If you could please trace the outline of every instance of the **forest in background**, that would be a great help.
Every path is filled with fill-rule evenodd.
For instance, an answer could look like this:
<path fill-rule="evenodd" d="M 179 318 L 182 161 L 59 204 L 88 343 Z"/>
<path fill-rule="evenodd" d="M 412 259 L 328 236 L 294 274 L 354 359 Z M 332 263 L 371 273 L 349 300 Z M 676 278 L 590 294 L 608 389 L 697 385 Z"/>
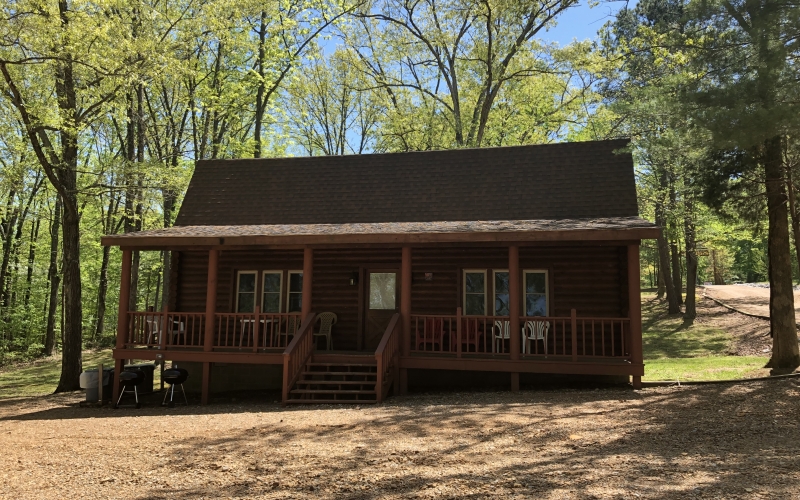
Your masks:
<path fill-rule="evenodd" d="M 630 137 L 635 162 L 641 215 L 665 228 L 663 239 L 642 245 L 642 286 L 656 288 L 670 312 L 694 319 L 695 283 L 771 282 L 773 299 L 773 370 L 793 370 L 800 362 L 790 297 L 800 252 L 800 148 L 797 142 L 800 8 L 789 0 L 645 0 L 619 11 L 592 39 L 561 46 L 546 41 L 546 33 L 577 0 L 278 0 L 7 0 L 0 14 L 0 365 L 61 352 L 64 367 L 58 391 L 76 388 L 82 348 L 114 344 L 120 265 L 119 250 L 100 247 L 102 235 L 172 226 L 196 159 L 355 154 L 530 144 Z M 139 251 L 134 255 L 131 308 L 162 307 L 168 277 L 169 255 Z"/>

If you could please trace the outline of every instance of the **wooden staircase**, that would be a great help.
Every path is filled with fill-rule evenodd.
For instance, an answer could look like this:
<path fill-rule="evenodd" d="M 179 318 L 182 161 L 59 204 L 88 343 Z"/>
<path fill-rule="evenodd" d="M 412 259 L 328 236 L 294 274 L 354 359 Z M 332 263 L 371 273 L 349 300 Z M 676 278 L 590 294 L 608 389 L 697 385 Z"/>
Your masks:
<path fill-rule="evenodd" d="M 377 381 L 377 364 L 374 357 L 363 356 L 350 360 L 326 360 L 323 356 L 314 355 L 304 368 L 295 384 L 291 389 L 286 403 L 293 404 L 350 404 L 377 403 L 376 385 Z"/>

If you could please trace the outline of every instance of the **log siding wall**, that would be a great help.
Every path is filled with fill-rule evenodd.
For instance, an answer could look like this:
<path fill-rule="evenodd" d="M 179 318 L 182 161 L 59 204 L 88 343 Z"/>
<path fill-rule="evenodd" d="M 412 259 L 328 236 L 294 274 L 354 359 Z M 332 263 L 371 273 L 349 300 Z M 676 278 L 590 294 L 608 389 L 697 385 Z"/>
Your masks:
<path fill-rule="evenodd" d="M 613 245 L 520 246 L 520 269 L 547 269 L 549 273 L 550 316 L 569 316 L 572 307 L 583 317 L 627 317 L 627 251 L 625 246 Z M 337 313 L 338 321 L 334 327 L 335 349 L 352 350 L 360 347 L 359 336 L 361 332 L 359 317 L 360 299 L 365 290 L 365 270 L 393 268 L 400 270 L 401 248 L 359 248 L 314 249 L 314 266 L 312 308 L 315 312 L 331 311 Z M 412 308 L 413 314 L 454 314 L 457 307 L 462 306 L 462 269 L 508 269 L 508 250 L 507 246 L 489 247 L 452 246 L 412 248 Z M 232 312 L 234 307 L 235 277 L 238 270 L 299 270 L 303 268 L 303 250 L 261 250 L 225 250 L 220 254 L 216 312 Z M 208 251 L 184 251 L 174 257 L 176 273 L 171 288 L 170 306 L 181 312 L 199 312 L 205 309 L 205 289 L 208 260 Z M 487 314 L 493 314 L 491 286 L 487 286 Z M 359 283 L 356 287 L 349 284 L 353 273 L 358 273 Z M 425 281 L 425 273 L 434 273 L 431 281 Z M 281 305 L 286 308 L 285 288 Z M 284 287 L 289 283 L 284 276 Z"/>

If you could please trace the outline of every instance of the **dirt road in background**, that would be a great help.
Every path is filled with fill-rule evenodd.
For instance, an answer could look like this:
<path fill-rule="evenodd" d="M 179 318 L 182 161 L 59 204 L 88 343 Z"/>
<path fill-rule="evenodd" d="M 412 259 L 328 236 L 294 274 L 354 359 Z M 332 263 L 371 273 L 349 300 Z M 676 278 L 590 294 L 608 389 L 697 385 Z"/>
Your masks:
<path fill-rule="evenodd" d="M 715 285 L 702 287 L 701 290 L 705 290 L 706 295 L 740 311 L 750 314 L 761 316 L 769 318 L 769 288 L 765 288 L 741 285 Z M 794 298 L 796 317 L 800 323 L 800 291 L 794 291 Z"/>

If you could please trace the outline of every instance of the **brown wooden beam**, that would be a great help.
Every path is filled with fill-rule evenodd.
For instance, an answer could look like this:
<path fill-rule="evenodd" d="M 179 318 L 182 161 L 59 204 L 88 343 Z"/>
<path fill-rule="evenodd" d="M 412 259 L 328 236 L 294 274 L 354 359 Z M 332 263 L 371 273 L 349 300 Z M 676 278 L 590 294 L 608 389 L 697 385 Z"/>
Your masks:
<path fill-rule="evenodd" d="M 304 235 L 300 234 L 224 236 L 215 237 L 207 236 L 104 236 L 101 240 L 102 245 L 135 248 L 149 247 L 155 249 L 171 246 L 232 246 L 295 245 L 382 243 L 399 244 L 486 242 L 571 241 L 585 241 L 604 240 L 608 241 L 656 239 L 660 233 L 660 228 L 649 228 L 621 229 L 555 230 L 539 231 L 420 233 L 322 234 Z"/>
<path fill-rule="evenodd" d="M 212 351 L 214 343 L 216 302 L 217 296 L 218 272 L 219 250 L 213 249 L 209 251 L 209 256 L 207 272 L 207 285 L 206 296 L 205 317 L 204 350 L 208 352 Z"/>
<path fill-rule="evenodd" d="M 124 347 L 128 337 L 128 307 L 130 295 L 131 274 L 132 262 L 132 251 L 128 249 L 122 251 L 122 259 L 117 328 L 116 345 L 117 349 Z M 120 374 L 122 370 L 124 362 L 122 359 L 115 363 L 114 378 L 112 392 L 113 403 L 116 403 L 120 389 Z"/>
<path fill-rule="evenodd" d="M 505 359 L 438 358 L 418 356 L 401 357 L 400 362 L 401 368 L 412 369 L 433 369 L 467 371 L 489 371 L 515 373 L 541 373 L 587 375 L 617 375 L 622 376 L 643 375 L 644 366 L 621 362 L 615 363 L 599 361 L 598 362 L 584 361 L 574 362 L 564 361 L 523 360 L 513 361 Z"/>
<path fill-rule="evenodd" d="M 509 320 L 510 354 L 512 360 L 518 360 L 521 352 L 521 340 L 520 317 L 521 305 L 523 301 L 521 281 L 521 272 L 519 266 L 519 246 L 511 245 L 508 250 L 509 254 L 508 260 L 509 280 Z"/>
<path fill-rule="evenodd" d="M 401 347 L 401 355 L 408 356 L 410 352 L 411 334 L 411 299 L 412 277 L 412 250 L 410 246 L 403 246 L 401 257 L 401 286 L 400 309 L 402 324 Z M 400 394 L 405 394 L 407 390 L 407 370 L 400 370 L 398 384 Z"/>
<path fill-rule="evenodd" d="M 114 358 L 119 360 L 128 359 L 154 360 L 161 359 L 179 362 L 211 362 L 235 364 L 270 364 L 283 365 L 283 352 L 256 353 L 248 352 L 209 352 L 178 349 L 162 351 L 155 349 L 138 349 L 114 349 Z"/>
<path fill-rule="evenodd" d="M 313 249 L 308 247 L 304 249 L 303 277 L 302 286 L 302 294 L 301 317 L 305 319 L 311 312 L 312 306 L 313 260 Z"/>
<path fill-rule="evenodd" d="M 628 286 L 629 308 L 630 330 L 630 353 L 633 364 L 643 364 L 642 337 L 641 300 L 641 295 L 640 286 L 641 282 L 640 271 L 640 250 L 638 244 L 628 245 L 627 259 L 628 261 Z M 641 375 L 632 375 L 632 384 L 635 389 L 641 389 Z"/>

